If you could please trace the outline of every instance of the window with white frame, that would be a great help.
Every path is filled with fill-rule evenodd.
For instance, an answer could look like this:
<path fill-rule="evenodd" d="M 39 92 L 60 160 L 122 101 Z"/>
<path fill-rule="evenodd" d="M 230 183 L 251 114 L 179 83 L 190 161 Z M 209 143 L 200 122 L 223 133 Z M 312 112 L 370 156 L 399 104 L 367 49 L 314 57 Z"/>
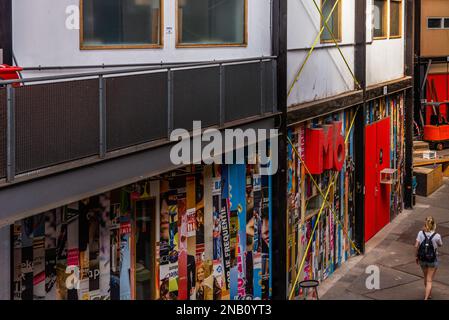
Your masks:
<path fill-rule="evenodd" d="M 427 28 L 430 29 L 449 29 L 449 17 L 431 17 L 427 18 Z"/>

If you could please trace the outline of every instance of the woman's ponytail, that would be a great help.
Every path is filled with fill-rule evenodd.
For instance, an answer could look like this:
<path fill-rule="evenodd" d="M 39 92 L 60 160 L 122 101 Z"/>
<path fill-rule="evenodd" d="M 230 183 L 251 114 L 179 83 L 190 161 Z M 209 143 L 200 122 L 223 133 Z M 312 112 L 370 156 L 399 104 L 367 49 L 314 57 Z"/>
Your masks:
<path fill-rule="evenodd" d="M 424 227 L 426 232 L 434 232 L 436 229 L 436 224 L 434 218 L 431 216 L 430 216 L 425 219 L 425 225 Z"/>

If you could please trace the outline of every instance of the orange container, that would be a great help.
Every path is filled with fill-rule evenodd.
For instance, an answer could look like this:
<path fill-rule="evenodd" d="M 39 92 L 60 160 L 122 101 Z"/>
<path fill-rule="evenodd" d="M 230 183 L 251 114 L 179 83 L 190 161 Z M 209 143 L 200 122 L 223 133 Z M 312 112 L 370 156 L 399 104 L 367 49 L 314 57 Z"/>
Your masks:
<path fill-rule="evenodd" d="M 439 141 L 441 140 L 440 135 L 440 128 L 437 126 L 426 125 L 425 127 L 424 125 L 424 140 L 427 141 Z"/>

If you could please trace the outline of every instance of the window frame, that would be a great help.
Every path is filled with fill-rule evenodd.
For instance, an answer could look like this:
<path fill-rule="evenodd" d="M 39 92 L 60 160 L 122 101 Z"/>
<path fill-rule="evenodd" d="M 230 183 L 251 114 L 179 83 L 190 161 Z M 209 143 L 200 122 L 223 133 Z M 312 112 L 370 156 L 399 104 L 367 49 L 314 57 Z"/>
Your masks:
<path fill-rule="evenodd" d="M 389 38 L 392 39 L 397 39 L 402 38 L 403 34 L 403 0 L 389 0 L 389 26 L 388 30 Z M 400 4 L 399 17 L 399 35 L 391 35 L 391 4 L 392 2 L 396 2 Z"/>
<path fill-rule="evenodd" d="M 151 44 L 121 45 L 84 45 L 84 21 L 83 2 L 86 0 L 79 0 L 80 12 L 80 31 L 79 36 L 80 46 L 80 50 L 106 50 L 129 49 L 163 49 L 164 47 L 164 0 L 159 0 L 160 11 L 159 14 L 159 35 L 160 39 L 159 43 L 155 44 Z"/>
<path fill-rule="evenodd" d="M 338 43 L 342 42 L 342 4 L 343 0 L 339 0 L 338 4 L 336 9 L 338 17 L 338 34 L 336 37 L 334 33 L 334 38 Z M 334 43 L 334 39 L 324 39 L 322 38 L 323 34 L 323 32 L 320 37 L 320 43 L 324 44 L 329 43 Z M 323 16 L 325 15 L 323 14 L 321 15 L 320 16 L 320 31 L 324 26 L 324 30 L 326 30 L 326 27 L 325 27 L 323 18 L 326 19 L 328 18 Z M 322 13 L 323 7 L 323 2 L 326 0 L 321 0 L 320 3 L 321 9 L 320 7 Z"/>
<path fill-rule="evenodd" d="M 219 43 L 215 44 L 211 43 L 209 44 L 203 43 L 205 44 L 199 43 L 182 43 L 180 40 L 181 36 L 180 32 L 179 9 L 179 0 L 175 0 L 175 13 L 176 17 L 175 17 L 176 41 L 175 48 L 208 48 L 231 47 L 248 47 L 248 0 L 244 0 L 244 39 L 243 43 Z"/>
<path fill-rule="evenodd" d="M 438 17 L 430 16 L 426 18 L 427 20 L 427 24 L 426 26 L 427 30 L 449 30 L 449 27 L 445 27 L 445 21 L 448 20 L 449 20 L 449 16 L 443 17 Z M 429 28 L 429 20 L 431 19 L 435 19 L 440 20 L 441 24 L 439 25 L 442 27 L 438 28 Z"/>
<path fill-rule="evenodd" d="M 383 2 L 384 4 L 383 18 L 382 29 L 384 31 L 382 36 L 375 36 L 374 33 L 375 28 L 374 27 L 374 12 L 375 4 L 373 0 L 373 4 L 373 29 L 372 27 L 373 33 L 373 40 L 384 40 L 389 39 L 389 27 L 390 21 L 389 8 L 390 0 L 378 0 Z"/>

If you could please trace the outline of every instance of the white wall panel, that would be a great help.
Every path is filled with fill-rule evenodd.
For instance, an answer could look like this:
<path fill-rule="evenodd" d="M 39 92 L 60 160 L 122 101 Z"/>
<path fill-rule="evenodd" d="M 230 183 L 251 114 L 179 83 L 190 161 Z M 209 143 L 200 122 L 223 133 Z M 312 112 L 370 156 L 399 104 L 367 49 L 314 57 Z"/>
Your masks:
<path fill-rule="evenodd" d="M 71 5 L 79 5 L 79 0 L 13 0 L 13 29 L 14 51 L 20 65 L 25 66 L 39 66 L 98 64 L 141 63 L 188 61 L 197 61 L 246 58 L 271 55 L 271 0 L 248 0 L 248 47 L 207 48 L 191 48 L 175 49 L 176 34 L 175 29 L 175 0 L 164 0 L 164 26 L 173 28 L 173 33 L 164 35 L 164 49 L 80 50 L 79 35 L 79 30 L 70 30 L 66 28 L 66 8 Z"/>
<path fill-rule="evenodd" d="M 334 96 L 354 89 L 353 79 L 338 51 L 333 44 L 322 44 L 318 41 L 315 50 L 306 64 L 299 80 L 295 86 L 288 100 L 288 106 Z M 306 58 L 308 52 L 307 48 L 311 48 L 320 30 L 320 15 L 312 0 L 288 0 L 288 86 L 290 87 L 301 65 Z M 342 40 L 338 45 L 344 45 L 341 49 L 351 69 L 354 70 L 354 46 L 345 46 L 354 44 L 354 23 L 355 19 L 354 0 L 340 0 L 342 4 Z M 316 0 L 318 6 L 322 0 Z"/>

